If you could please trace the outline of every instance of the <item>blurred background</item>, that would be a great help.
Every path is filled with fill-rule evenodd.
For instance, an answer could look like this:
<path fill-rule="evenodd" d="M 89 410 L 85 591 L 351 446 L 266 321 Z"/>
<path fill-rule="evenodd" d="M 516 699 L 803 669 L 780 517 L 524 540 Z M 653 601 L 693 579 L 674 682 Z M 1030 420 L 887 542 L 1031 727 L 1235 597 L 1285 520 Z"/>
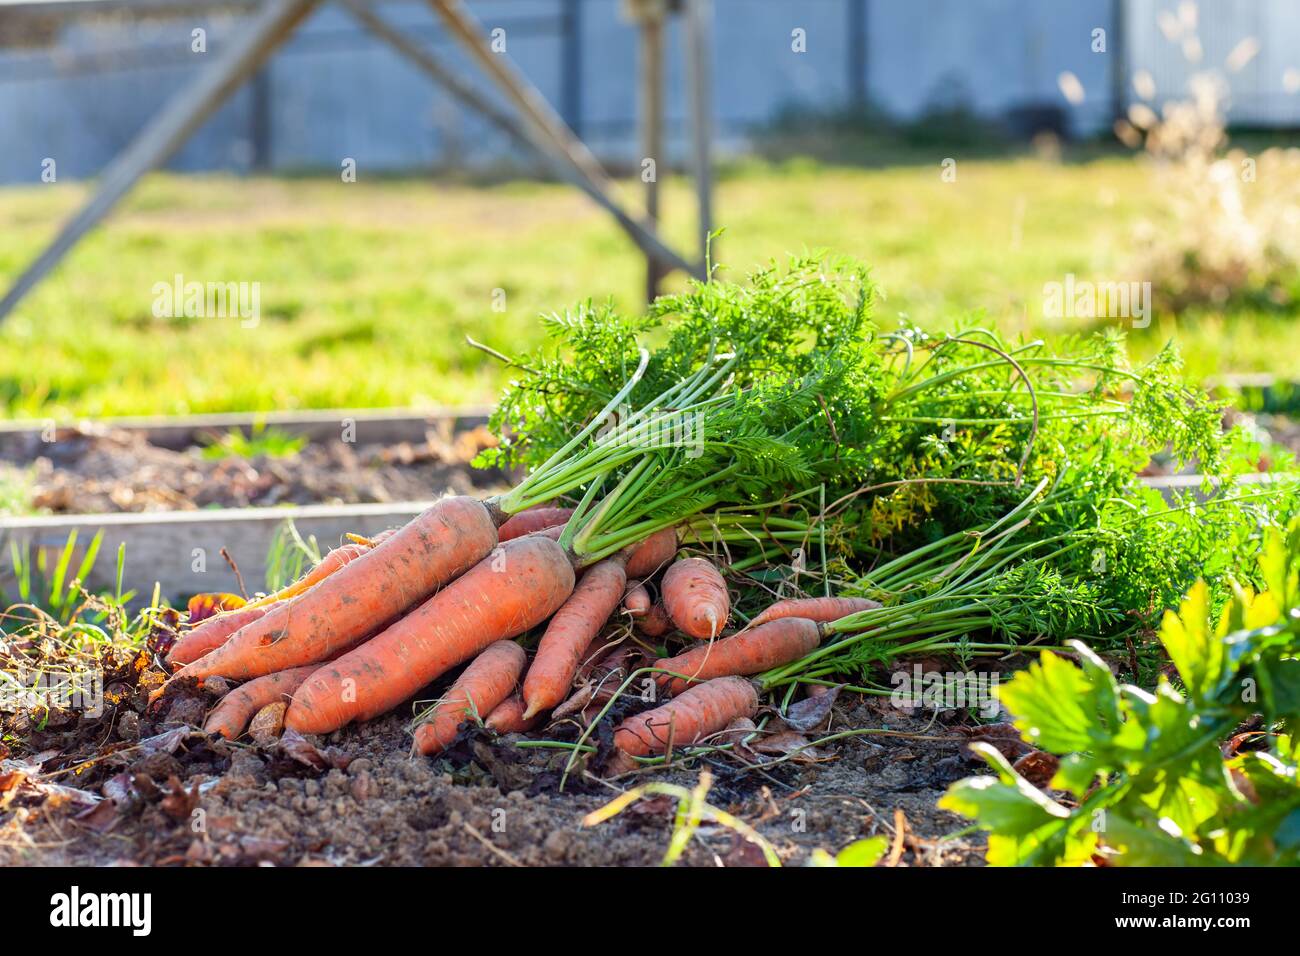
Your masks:
<path fill-rule="evenodd" d="M 702 233 L 719 228 L 712 259 L 734 278 L 771 258 L 821 247 L 866 261 L 884 292 L 876 318 L 941 330 L 974 314 L 1017 334 L 1055 338 L 1121 327 L 1140 357 L 1176 340 L 1194 376 L 1296 375 L 1300 269 L 1300 17 L 1292 0 L 1080 0 L 1066 5 L 1009 0 L 509 0 L 441 5 L 471 17 L 486 63 L 437 3 L 160 0 L 0 1 L 0 288 L 10 289 L 105 183 L 112 186 L 165 111 L 178 109 L 264 26 L 265 48 L 237 65 L 159 170 L 148 171 L 31 286 L 0 322 L 0 417 L 25 418 L 465 404 L 491 401 L 506 371 L 465 337 L 514 355 L 544 340 L 539 315 L 591 298 L 639 309 L 650 289 L 680 286 L 686 273 L 653 263 L 609 210 L 624 210 L 690 266 L 701 260 Z M 175 281 L 256 286 L 257 320 L 158 311 L 158 285 Z M 1150 284 L 1150 321 L 1053 307 L 1047 289 L 1074 282 Z M 530 148 L 519 103 L 491 72 L 501 61 L 569 136 L 567 159 Z M 593 155 L 598 202 L 570 181 Z"/>

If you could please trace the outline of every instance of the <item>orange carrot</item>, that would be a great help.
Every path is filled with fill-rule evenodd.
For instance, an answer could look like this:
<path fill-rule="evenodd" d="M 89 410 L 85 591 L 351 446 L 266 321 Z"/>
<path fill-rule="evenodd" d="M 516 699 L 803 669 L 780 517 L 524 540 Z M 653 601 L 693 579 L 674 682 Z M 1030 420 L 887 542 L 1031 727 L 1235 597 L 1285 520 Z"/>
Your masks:
<path fill-rule="evenodd" d="M 240 628 L 264 615 L 271 605 L 290 598 L 305 591 L 354 559 L 390 537 L 397 529 L 391 529 L 379 533 L 373 537 L 331 550 L 314 568 L 298 581 L 275 593 L 249 603 L 237 610 L 206 619 L 178 640 L 167 656 L 167 663 L 175 667 L 190 663 L 222 644 Z"/>
<path fill-rule="evenodd" d="M 234 611 L 228 611 L 206 619 L 183 635 L 172 647 L 166 658 L 168 664 L 174 666 L 189 664 L 221 645 L 240 628 L 260 618 L 267 613 L 268 608 L 249 605 Z"/>
<path fill-rule="evenodd" d="M 684 690 L 688 684 L 723 676 L 756 674 L 774 667 L 799 659 L 817 647 L 821 637 L 820 627 L 812 621 L 800 618 L 783 618 L 705 645 L 698 645 L 685 653 L 656 661 L 654 667 L 689 676 L 691 680 L 662 675 L 657 679 L 670 693 L 677 694 Z"/>
<path fill-rule="evenodd" d="M 567 522 L 574 509 L 559 507 L 535 507 L 519 513 L 509 518 L 499 528 L 499 541 L 504 542 L 520 536 L 544 530 Z"/>
<path fill-rule="evenodd" d="M 635 619 L 635 627 L 642 633 L 649 637 L 660 637 L 676 629 L 662 603 L 653 603 L 644 616 Z"/>
<path fill-rule="evenodd" d="M 351 543 L 329 550 L 306 574 L 277 591 L 250 603 L 250 606 L 262 607 L 290 599 L 309 590 L 314 584 L 318 583 L 356 558 L 370 550 L 370 546 L 358 543 Z"/>
<path fill-rule="evenodd" d="M 485 721 L 485 726 L 500 735 L 526 732 L 540 722 L 540 717 L 524 719 L 525 704 L 522 697 L 517 693 L 511 695 L 493 709 Z"/>
<path fill-rule="evenodd" d="M 414 735 L 416 746 L 422 754 L 429 755 L 439 753 L 453 742 L 462 724 L 470 717 L 488 715 L 512 693 L 527 661 L 527 656 L 522 647 L 510 640 L 503 640 L 492 644 L 482 651 L 456 680 L 445 698 L 435 707 L 427 721 L 417 727 Z"/>
<path fill-rule="evenodd" d="M 522 694 L 527 706 L 524 716 L 530 718 L 559 704 L 567 694 L 586 650 L 617 606 L 626 585 L 625 554 L 619 553 L 591 566 L 547 627 L 523 683 Z"/>
<path fill-rule="evenodd" d="M 648 589 L 639 581 L 629 579 L 623 600 L 622 605 L 624 611 L 634 618 L 643 618 L 648 614 L 652 605 L 652 601 Z"/>
<path fill-rule="evenodd" d="M 644 540 L 632 553 L 628 559 L 626 568 L 628 577 L 642 579 L 653 575 L 672 560 L 677 550 L 677 534 L 675 528 L 667 528 L 659 531 Z"/>
<path fill-rule="evenodd" d="M 300 579 L 273 593 L 249 603 L 248 607 L 263 607 L 298 596 L 350 562 L 378 545 L 395 533 L 397 529 L 388 529 L 370 538 L 359 538 L 349 534 L 349 538 L 357 539 L 348 544 L 332 549 L 312 568 Z"/>
<path fill-rule="evenodd" d="M 701 558 L 687 558 L 675 562 L 665 573 L 662 584 L 663 605 L 670 618 L 681 631 L 695 638 L 704 639 L 716 637 L 726 624 L 730 609 L 730 600 L 725 581 L 714 565 Z"/>
<path fill-rule="evenodd" d="M 823 597 L 819 598 L 795 599 L 777 601 L 765 609 L 750 622 L 749 627 L 756 627 L 774 620 L 793 617 L 806 619 L 818 622 L 829 622 L 861 611 L 881 608 L 880 603 L 866 598 L 842 597 Z"/>
<path fill-rule="evenodd" d="M 417 608 L 373 638 L 318 671 L 303 685 L 286 715 L 286 726 L 303 733 L 323 733 L 338 729 L 354 719 L 368 719 L 388 711 L 451 668 L 471 658 L 492 643 L 514 637 L 545 620 L 562 605 L 574 588 L 574 575 L 569 556 L 556 542 L 535 533 L 506 543 Z"/>
<path fill-rule="evenodd" d="M 666 751 L 670 744 L 675 747 L 691 744 L 723 729 L 734 720 L 741 717 L 753 717 L 758 707 L 757 693 L 749 681 L 740 677 L 729 676 L 716 678 L 691 687 L 670 702 L 646 712 L 625 719 L 614 731 L 614 744 L 624 756 L 647 756 Z"/>
<path fill-rule="evenodd" d="M 218 733 L 229 739 L 235 739 L 243 733 L 253 716 L 266 705 L 287 699 L 319 665 L 309 665 L 277 672 L 254 679 L 227 693 L 210 713 L 205 721 L 204 730 L 208 733 Z"/>
<path fill-rule="evenodd" d="M 240 629 L 226 643 L 178 671 L 174 676 L 248 678 L 322 660 L 332 653 L 391 621 L 484 558 L 496 544 L 496 525 L 490 512 L 478 499 L 450 496 L 439 501 L 378 546 L 355 559 L 294 600 L 273 605 L 264 616 Z"/>

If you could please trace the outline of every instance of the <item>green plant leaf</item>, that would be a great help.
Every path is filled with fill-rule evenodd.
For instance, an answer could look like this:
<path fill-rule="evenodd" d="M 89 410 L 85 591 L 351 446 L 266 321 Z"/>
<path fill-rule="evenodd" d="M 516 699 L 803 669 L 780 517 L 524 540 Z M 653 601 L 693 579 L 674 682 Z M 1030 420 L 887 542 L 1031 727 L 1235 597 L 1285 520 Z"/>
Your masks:
<path fill-rule="evenodd" d="M 871 867 L 876 865 L 886 852 L 889 846 L 889 840 L 884 834 L 871 837 L 856 841 L 845 847 L 836 854 L 835 861 L 840 867 Z"/>
<path fill-rule="evenodd" d="M 1166 611 L 1161 625 L 1160 640 L 1193 699 L 1203 702 L 1215 696 L 1224 676 L 1224 646 L 1211 625 L 1208 587 L 1204 581 L 1198 581 L 1190 590 L 1177 611 Z"/>
<path fill-rule="evenodd" d="M 1092 706 L 1099 692 L 1080 668 L 1054 653 L 1045 651 L 1038 660 L 999 689 L 999 698 L 1015 716 L 1015 724 L 1029 742 L 1040 748 L 1060 754 L 1087 749 L 1093 741 L 1096 708 Z"/>

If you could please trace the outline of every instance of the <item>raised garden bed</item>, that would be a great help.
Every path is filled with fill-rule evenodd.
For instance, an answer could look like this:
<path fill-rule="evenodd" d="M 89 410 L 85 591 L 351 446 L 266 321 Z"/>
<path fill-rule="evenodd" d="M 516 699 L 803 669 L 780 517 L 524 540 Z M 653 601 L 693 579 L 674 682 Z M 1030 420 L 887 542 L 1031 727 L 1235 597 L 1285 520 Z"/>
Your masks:
<path fill-rule="evenodd" d="M 62 424 L 24 422 L 0 426 L 0 482 L 8 483 L 10 512 L 40 514 L 187 511 L 201 509 L 406 501 L 485 489 L 500 481 L 501 475 L 469 468 L 469 461 L 493 440 L 484 427 L 487 415 L 479 409 L 427 413 L 339 411 L 253 416 L 200 416 L 176 419 L 123 419 Z"/>

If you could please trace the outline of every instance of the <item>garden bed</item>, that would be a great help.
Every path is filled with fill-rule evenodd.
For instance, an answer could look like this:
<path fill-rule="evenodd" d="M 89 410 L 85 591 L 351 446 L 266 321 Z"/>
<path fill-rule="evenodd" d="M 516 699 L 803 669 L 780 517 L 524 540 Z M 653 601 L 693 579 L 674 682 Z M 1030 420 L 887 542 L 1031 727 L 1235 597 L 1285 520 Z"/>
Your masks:
<path fill-rule="evenodd" d="M 441 762 L 410 756 L 406 719 L 395 714 L 338 732 L 313 744 L 232 744 L 191 729 L 213 701 L 197 692 L 177 698 L 162 719 L 145 718 L 129 707 L 96 724 L 56 715 L 47 728 L 25 739 L 46 752 L 15 754 L 0 764 L 0 805 L 6 804 L 8 821 L 0 835 L 0 865 L 654 865 L 663 858 L 671 835 L 675 800 L 651 799 L 596 827 L 583 826 L 582 818 L 618 794 L 612 786 L 577 778 L 558 791 L 566 751 L 516 748 L 509 738 L 492 744 L 485 731 L 471 731 Z M 706 761 L 715 781 L 708 799 L 759 830 L 787 865 L 806 863 L 817 848 L 833 852 L 857 840 L 884 834 L 900 865 L 973 865 L 981 860 L 983 840 L 979 835 L 950 836 L 963 828 L 961 819 L 934 806 L 948 784 L 978 768 L 955 712 L 935 720 L 893 708 L 887 700 L 854 697 L 837 703 L 830 729 L 876 727 L 911 736 L 852 737 L 826 746 L 805 760 L 770 758 L 772 765 L 745 771 L 729 760 Z M 721 828 L 703 827 L 682 861 L 700 866 L 764 864 L 757 847 Z M 698 765 L 690 770 L 660 771 L 655 780 L 691 787 L 699 781 Z"/>
<path fill-rule="evenodd" d="M 479 451 L 493 443 L 481 412 L 471 409 L 461 413 L 373 413 L 346 411 L 264 416 L 204 416 L 176 419 L 124 419 L 63 425 L 22 423 L 0 429 L 0 486 L 9 486 L 10 512 L 38 514 L 83 514 L 152 512 L 306 504 L 378 503 L 429 499 L 444 493 L 471 493 L 501 482 L 500 474 L 468 467 Z"/>

